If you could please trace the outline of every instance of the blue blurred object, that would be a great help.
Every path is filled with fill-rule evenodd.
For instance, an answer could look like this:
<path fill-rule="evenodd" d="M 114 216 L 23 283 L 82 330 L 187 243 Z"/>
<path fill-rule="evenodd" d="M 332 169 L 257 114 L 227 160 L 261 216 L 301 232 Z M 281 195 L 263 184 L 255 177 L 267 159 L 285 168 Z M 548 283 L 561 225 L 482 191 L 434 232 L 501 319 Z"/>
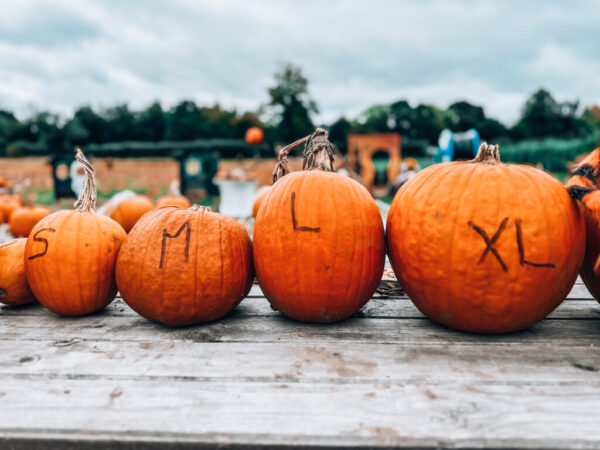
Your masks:
<path fill-rule="evenodd" d="M 438 150 L 433 161 L 437 163 L 458 160 L 471 159 L 475 157 L 481 142 L 478 131 L 474 129 L 470 129 L 464 132 L 453 132 L 448 129 L 444 129 L 440 134 L 438 141 Z"/>

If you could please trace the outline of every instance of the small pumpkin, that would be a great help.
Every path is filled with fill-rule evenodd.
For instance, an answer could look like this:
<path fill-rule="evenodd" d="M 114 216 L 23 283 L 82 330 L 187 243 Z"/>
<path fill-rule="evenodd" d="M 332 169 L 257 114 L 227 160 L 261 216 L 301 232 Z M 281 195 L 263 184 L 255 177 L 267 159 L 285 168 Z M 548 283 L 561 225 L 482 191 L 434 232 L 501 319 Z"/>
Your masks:
<path fill-rule="evenodd" d="M 38 205 L 32 205 L 17 208 L 10 214 L 9 223 L 9 227 L 12 234 L 16 237 L 28 237 L 34 226 L 42 219 L 50 214 L 50 210 L 44 206 Z"/>
<path fill-rule="evenodd" d="M 157 204 L 156 202 L 156 207 L 159 208 L 166 206 L 177 206 L 186 209 L 190 207 L 191 205 L 190 201 L 184 196 L 180 195 L 167 195 L 158 199 Z"/>
<path fill-rule="evenodd" d="M 43 306 L 58 314 L 69 316 L 84 315 L 98 310 L 109 304 L 115 297 L 117 290 L 114 273 L 117 255 L 126 234 L 120 225 L 108 217 L 95 214 L 96 188 L 93 167 L 78 148 L 76 158 L 83 166 L 86 173 L 85 183 L 74 210 L 64 210 L 53 213 L 41 220 L 33 229 L 27 241 L 25 252 L 25 269 L 28 283 L 35 296 Z"/>
<path fill-rule="evenodd" d="M 111 218 L 121 225 L 126 232 L 129 232 L 140 218 L 150 210 L 155 209 L 151 199 L 145 196 L 137 195 L 137 196 L 121 201 L 111 215 Z"/>
<path fill-rule="evenodd" d="M 318 129 L 313 134 L 282 149 L 274 175 L 275 182 L 259 209 L 254 228 L 254 258 L 257 277 L 264 294 L 273 307 L 288 317 L 305 322 L 335 322 L 351 316 L 367 302 L 375 291 L 383 273 L 385 254 L 385 240 L 382 220 L 377 206 L 368 191 L 354 180 L 332 171 L 333 151 L 326 131 Z M 287 155 L 290 150 L 305 142 L 303 171 L 287 174 Z"/>
<path fill-rule="evenodd" d="M 264 135 L 264 133 L 262 129 L 258 127 L 254 126 L 255 127 L 251 127 L 246 131 L 245 136 L 245 142 L 251 145 L 255 145 L 259 144 L 263 141 Z"/>
<path fill-rule="evenodd" d="M 483 143 L 476 158 L 471 161 L 436 164 L 420 172 L 400 189 L 393 200 L 387 222 L 387 241 L 391 263 L 400 283 L 419 310 L 432 319 L 444 325 L 465 331 L 481 333 L 504 333 L 524 329 L 541 320 L 559 305 L 573 286 L 582 263 L 585 247 L 585 227 L 581 212 L 562 184 L 550 175 L 532 167 L 501 163 L 497 147 Z"/>
<path fill-rule="evenodd" d="M 19 208 L 23 205 L 19 196 L 15 195 L 2 194 L 0 197 L 0 210 L 2 213 L 4 222 L 8 223 L 10 216 L 14 210 Z"/>
<path fill-rule="evenodd" d="M 600 148 L 597 148 L 583 159 L 572 171 L 572 175 L 567 182 L 567 188 L 572 197 L 581 201 L 586 225 L 586 252 L 580 275 L 590 293 L 600 302 L 600 177 Z"/>
<path fill-rule="evenodd" d="M 132 229 L 121 249 L 117 264 L 116 277 L 121 295 L 130 307 L 144 317 L 171 326 L 180 326 L 213 321 L 227 314 L 248 294 L 253 280 L 252 251 L 250 239 L 245 229 L 237 221 L 218 213 L 213 213 L 206 207 L 195 205 L 188 209 L 167 206 L 148 213 Z"/>
<path fill-rule="evenodd" d="M 258 214 L 258 212 L 262 203 L 266 197 L 270 190 L 270 188 L 269 188 L 262 190 L 255 199 L 252 210 L 252 218 L 256 218 Z"/>
<path fill-rule="evenodd" d="M 0 245 L 0 302 L 12 306 L 19 306 L 35 302 L 35 298 L 29 287 L 26 278 L 24 264 L 24 254 L 26 242 L 25 238 L 10 241 Z"/>

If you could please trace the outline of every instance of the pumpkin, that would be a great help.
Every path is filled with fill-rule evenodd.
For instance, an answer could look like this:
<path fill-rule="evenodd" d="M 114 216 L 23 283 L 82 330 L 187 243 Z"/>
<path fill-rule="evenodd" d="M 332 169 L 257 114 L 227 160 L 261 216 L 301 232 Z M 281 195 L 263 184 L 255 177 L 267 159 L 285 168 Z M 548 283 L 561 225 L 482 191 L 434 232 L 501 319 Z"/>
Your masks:
<path fill-rule="evenodd" d="M 600 148 L 597 148 L 583 159 L 574 169 L 571 177 L 567 183 L 567 187 L 572 197 L 582 202 L 586 228 L 586 252 L 580 275 L 590 293 L 600 302 L 600 189 Z"/>
<path fill-rule="evenodd" d="M 382 219 L 374 200 L 363 186 L 351 179 L 332 171 L 333 151 L 326 131 L 318 129 L 313 134 L 282 149 L 274 174 L 275 182 L 259 209 L 254 228 L 254 260 L 258 280 L 265 295 L 273 307 L 288 317 L 305 322 L 335 322 L 351 316 L 367 302 L 375 291 L 383 273 L 385 254 L 385 241 Z M 305 142 L 303 170 L 285 175 L 287 171 L 287 155 L 290 150 Z"/>
<path fill-rule="evenodd" d="M 70 316 L 84 315 L 98 310 L 109 304 L 114 298 L 117 291 L 114 274 L 117 255 L 126 234 L 120 225 L 108 217 L 95 214 L 96 188 L 93 167 L 78 148 L 76 158 L 83 166 L 86 173 L 85 183 L 74 210 L 64 210 L 53 213 L 41 220 L 33 229 L 27 241 L 25 252 L 25 269 L 28 283 L 35 296 L 43 306 L 58 314 Z"/>
<path fill-rule="evenodd" d="M 253 280 L 252 251 L 250 239 L 247 232 L 238 222 L 222 214 L 210 212 L 210 208 L 195 205 L 188 209 L 169 206 L 154 210 L 143 217 L 130 232 L 119 254 L 116 272 L 116 279 L 122 297 L 130 307 L 144 317 L 171 326 L 180 326 L 213 321 L 227 314 L 248 294 Z"/>
<path fill-rule="evenodd" d="M 0 246 L 0 302 L 8 305 L 15 306 L 24 305 L 34 302 L 35 298 L 29 287 L 26 278 L 24 264 L 24 254 L 26 239 L 23 238 L 10 241 Z"/>
<path fill-rule="evenodd" d="M 269 188 L 262 190 L 256 198 L 253 204 L 252 213 L 252 217 L 255 218 L 257 217 L 259 209 L 262 203 L 266 197 L 270 190 Z"/>
<path fill-rule="evenodd" d="M 21 207 L 22 203 L 20 199 L 17 195 L 12 195 L 4 194 L 0 196 L 0 210 L 3 216 L 3 221 L 8 223 L 10 216 L 15 209 Z"/>
<path fill-rule="evenodd" d="M 191 205 L 190 201 L 184 196 L 178 195 L 180 196 L 172 195 L 167 195 L 158 199 L 157 204 L 156 202 L 156 207 L 159 208 L 166 206 L 177 206 L 181 207 L 185 209 L 190 207 Z"/>
<path fill-rule="evenodd" d="M 42 219 L 50 214 L 50 210 L 44 206 L 38 205 L 32 205 L 17 208 L 10 214 L 9 223 L 9 227 L 12 234 L 17 237 L 28 237 L 34 226 Z"/>
<path fill-rule="evenodd" d="M 121 225 L 126 232 L 129 232 L 140 218 L 146 213 L 154 208 L 154 205 L 149 197 L 138 195 L 137 196 L 124 200 L 120 202 L 110 217 Z"/>
<path fill-rule="evenodd" d="M 6 185 L 6 179 L 4 177 L 0 176 L 0 188 L 5 187 Z"/>
<path fill-rule="evenodd" d="M 264 133 L 262 129 L 258 127 L 251 127 L 246 131 L 245 136 L 245 142 L 251 145 L 255 145 L 259 144 L 263 141 L 264 135 Z"/>
<path fill-rule="evenodd" d="M 558 306 L 572 288 L 582 263 L 585 247 L 585 227 L 581 212 L 562 184 L 550 175 L 532 167 L 501 163 L 497 147 L 482 143 L 476 158 L 471 161 L 440 163 L 421 171 L 400 189 L 392 202 L 387 221 L 387 242 L 391 264 L 401 285 L 418 309 L 428 317 L 444 325 L 461 330 L 479 333 L 505 333 L 527 328 L 542 319 Z"/>

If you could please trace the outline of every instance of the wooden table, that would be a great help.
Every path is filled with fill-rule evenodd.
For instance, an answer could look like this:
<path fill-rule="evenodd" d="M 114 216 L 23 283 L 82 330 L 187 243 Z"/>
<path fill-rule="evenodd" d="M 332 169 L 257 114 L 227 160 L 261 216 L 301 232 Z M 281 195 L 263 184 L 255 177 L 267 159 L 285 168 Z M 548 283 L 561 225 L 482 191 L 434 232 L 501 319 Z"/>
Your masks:
<path fill-rule="evenodd" d="M 479 336 L 448 330 L 424 318 L 406 297 L 375 298 L 355 317 L 334 325 L 308 325 L 290 321 L 271 310 L 257 286 L 231 315 L 213 324 L 171 330 L 138 317 L 120 298 L 99 314 L 75 319 L 58 317 L 38 306 L 0 309 L 0 448 L 164 448 L 225 446 L 230 447 L 342 446 L 349 447 L 453 447 L 600 448 L 600 308 L 579 280 L 568 298 L 548 319 L 524 332 L 501 336 Z"/>

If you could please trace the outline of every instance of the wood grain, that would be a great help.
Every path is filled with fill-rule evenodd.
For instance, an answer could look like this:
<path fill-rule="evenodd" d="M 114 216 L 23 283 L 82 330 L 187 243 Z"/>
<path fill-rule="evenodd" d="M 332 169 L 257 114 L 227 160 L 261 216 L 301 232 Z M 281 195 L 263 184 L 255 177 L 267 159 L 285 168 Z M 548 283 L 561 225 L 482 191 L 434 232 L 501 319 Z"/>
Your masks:
<path fill-rule="evenodd" d="M 438 448 L 599 448 L 600 442 L 600 306 L 578 280 L 567 300 L 545 320 L 526 331 L 500 336 L 479 336 L 450 330 L 425 319 L 406 297 L 383 298 L 376 296 L 354 318 L 332 325 L 311 325 L 290 321 L 271 309 L 258 287 L 224 321 L 175 330 L 156 324 L 137 316 L 120 298 L 98 314 L 75 319 L 55 316 L 40 306 L 0 308 L 0 448 L 215 448 L 305 448 L 311 446 L 349 448 L 371 447 Z"/>

